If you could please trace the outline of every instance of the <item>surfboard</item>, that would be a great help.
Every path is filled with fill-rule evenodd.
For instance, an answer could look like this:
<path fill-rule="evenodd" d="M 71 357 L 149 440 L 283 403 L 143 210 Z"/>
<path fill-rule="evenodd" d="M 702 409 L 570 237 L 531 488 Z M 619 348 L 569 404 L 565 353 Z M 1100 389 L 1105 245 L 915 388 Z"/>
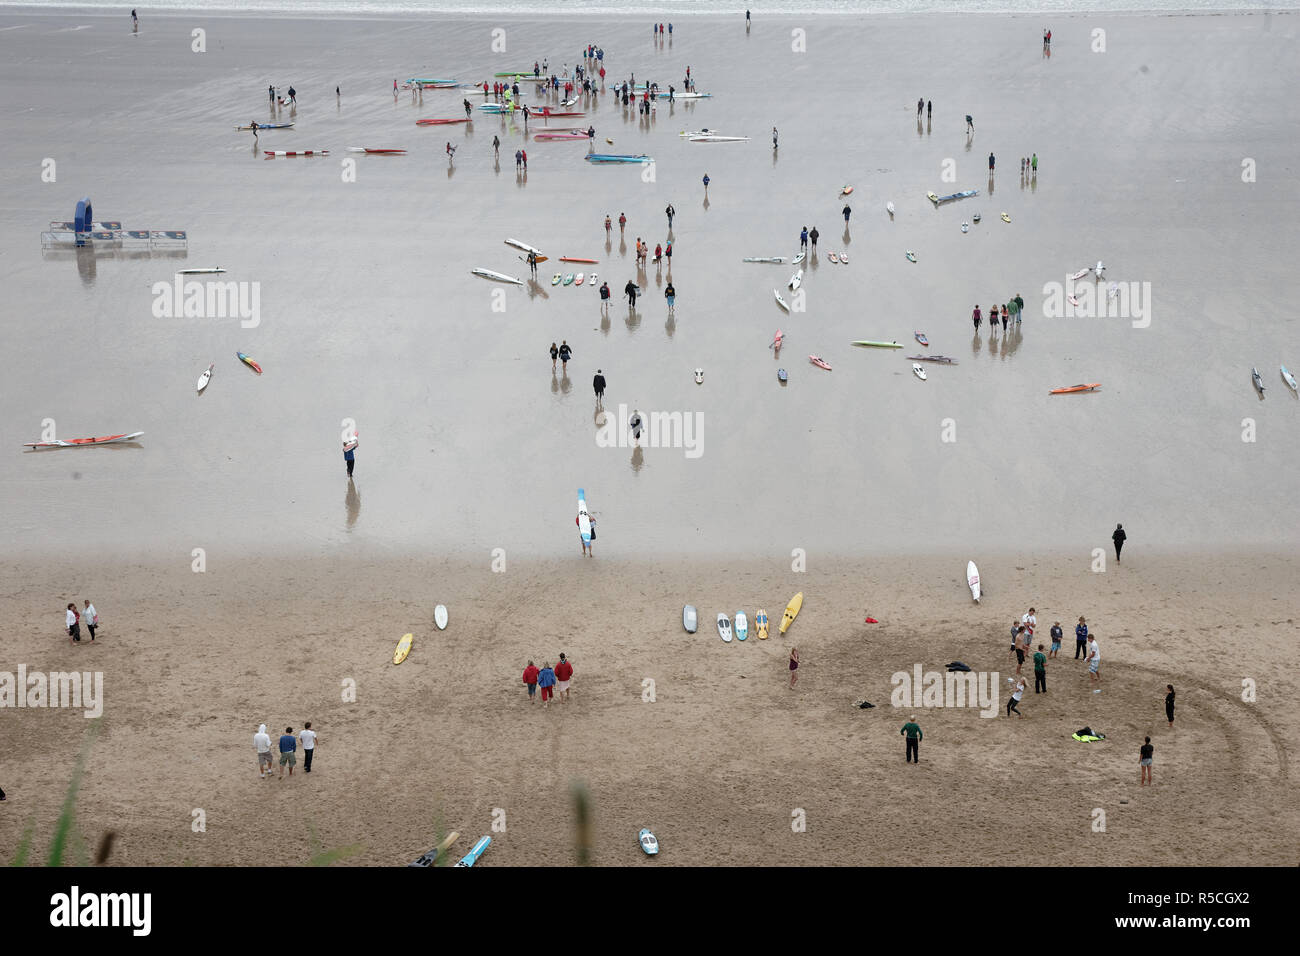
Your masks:
<path fill-rule="evenodd" d="M 763 640 L 768 639 L 769 620 L 765 610 L 761 609 L 756 613 L 755 624 L 758 639 Z"/>
<path fill-rule="evenodd" d="M 659 854 L 659 847 L 657 839 L 653 833 L 647 828 L 642 828 L 638 834 L 638 843 L 642 850 L 648 855 L 652 856 Z"/>
<path fill-rule="evenodd" d="M 1072 306 L 1079 307 L 1079 302 L 1077 298 L 1074 294 L 1069 294 L 1067 296 L 1067 300 Z"/>
<path fill-rule="evenodd" d="M 794 621 L 801 609 L 803 601 L 803 592 L 798 592 L 790 601 L 785 609 L 779 629 L 779 634 L 784 634 Z"/>
<path fill-rule="evenodd" d="M 458 831 L 451 831 L 437 846 L 408 865 L 408 867 L 431 867 L 435 865 L 437 860 L 459 837 Z"/>
<path fill-rule="evenodd" d="M 797 291 L 802 281 L 803 275 L 803 270 L 799 269 L 791 278 L 788 285 L 791 291 Z"/>
<path fill-rule="evenodd" d="M 1084 268 L 1075 273 L 1070 276 L 1071 280 L 1077 280 L 1088 274 L 1091 271 L 1090 268 Z"/>
<path fill-rule="evenodd" d="M 413 638 L 413 634 L 408 633 L 403 636 L 396 648 L 393 657 L 393 662 L 395 665 L 403 662 L 409 654 L 412 647 Z"/>
<path fill-rule="evenodd" d="M 828 256 L 830 262 L 838 264 L 839 259 L 837 253 L 831 252 Z"/>
<path fill-rule="evenodd" d="M 980 580 L 977 568 L 973 561 L 968 561 L 967 574 L 968 585 L 971 591 L 974 600 L 977 604 L 980 599 Z"/>
<path fill-rule="evenodd" d="M 731 623 L 724 612 L 717 615 L 717 628 L 723 642 L 732 642 L 732 634 Z"/>
<path fill-rule="evenodd" d="M 791 264 L 798 265 L 802 263 L 805 259 L 807 255 L 803 252 L 799 252 L 791 261 Z"/>
<path fill-rule="evenodd" d="M 788 381 L 788 374 L 784 368 L 778 368 L 777 373 L 778 381 L 784 384 Z"/>
<path fill-rule="evenodd" d="M 736 638 L 740 641 L 746 641 L 748 634 L 748 623 L 746 614 L 742 611 L 738 611 L 735 616 L 734 621 L 734 630 Z"/>
<path fill-rule="evenodd" d="M 840 264 L 848 264 L 849 259 L 846 253 L 840 252 Z"/>
<path fill-rule="evenodd" d="M 972 217 L 972 221 L 977 224 L 980 223 L 982 218 L 980 213 L 975 213 Z"/>
<path fill-rule="evenodd" d="M 908 249 L 905 254 L 906 258 L 911 262 L 915 263 L 917 260 L 915 253 Z"/>
<path fill-rule="evenodd" d="M 1001 218 L 1004 222 L 1011 223 L 1011 218 L 1008 213 L 1003 212 L 1001 214 Z"/>
<path fill-rule="evenodd" d="M 496 271 L 480 267 L 471 270 L 472 274 L 486 279 L 520 285 L 524 285 L 522 280 Z"/>
<path fill-rule="evenodd" d="M 581 286 L 583 283 L 585 278 L 584 273 L 578 272 L 574 279 L 574 286 Z"/>
<path fill-rule="evenodd" d="M 448 621 L 448 613 L 447 609 L 443 604 L 437 604 L 434 610 L 434 618 L 437 629 L 442 630 L 446 628 Z"/>
<path fill-rule="evenodd" d="M 1092 383 L 1088 384 L 1082 384 L 1066 387 L 1060 387 L 1050 390 L 1049 394 L 1062 394 L 1091 391 L 1101 387 L 1100 383 Z"/>
<path fill-rule="evenodd" d="M 965 233 L 969 232 L 970 224 L 969 223 L 963 222 L 960 227 L 962 232 Z"/>
<path fill-rule="evenodd" d="M 508 238 L 503 242 L 526 253 L 531 252 L 539 256 L 543 253 L 541 250 L 522 241 L 512 238 Z"/>
<path fill-rule="evenodd" d="M 1265 390 L 1261 376 L 1257 368 L 1252 367 L 1251 373 L 1252 375 L 1252 381 L 1261 398 L 1262 398 Z"/>
<path fill-rule="evenodd" d="M 589 545 L 591 540 L 591 531 L 590 518 L 585 499 L 585 490 L 580 488 L 578 491 L 578 524 L 581 538 L 584 544 Z"/>
<path fill-rule="evenodd" d="M 208 368 L 199 378 L 197 384 L 197 391 L 201 392 L 205 389 L 209 382 L 214 368 L 214 364 L 210 364 Z"/>
<path fill-rule="evenodd" d="M 343 444 L 343 451 L 354 451 L 359 445 L 359 435 L 355 432 Z"/>
<path fill-rule="evenodd" d="M 562 275 L 559 273 L 555 273 L 552 278 L 551 284 L 554 286 L 559 284 L 562 279 Z"/>
<path fill-rule="evenodd" d="M 589 264 L 596 264 L 599 260 L 588 258 L 582 258 L 565 256 L 561 256 L 558 261 Z"/>
<path fill-rule="evenodd" d="M 1280 371 L 1282 376 L 1287 385 L 1294 391 L 1300 394 L 1300 389 L 1297 385 L 1297 381 L 1290 371 L 1284 365 L 1280 365 Z"/>
<path fill-rule="evenodd" d="M 854 191 L 854 187 L 851 185 L 844 185 L 842 189 L 840 196 L 843 197 L 849 195 Z"/>
<path fill-rule="evenodd" d="M 891 200 L 890 202 L 887 202 L 886 207 L 887 211 L 891 218 L 895 215 L 895 209 L 894 205 Z"/>
<path fill-rule="evenodd" d="M 780 308 L 789 313 L 790 308 L 787 302 L 783 299 L 778 290 L 773 289 L 773 292 L 776 302 Z"/>
<path fill-rule="evenodd" d="M 567 286 L 572 285 L 575 280 L 575 273 L 570 273 L 564 276 L 562 285 Z"/>
<path fill-rule="evenodd" d="M 474 845 L 470 852 L 463 857 L 456 865 L 458 867 L 473 867 L 491 843 L 491 836 L 483 836 Z"/>
<path fill-rule="evenodd" d="M 854 340 L 851 344 L 855 346 L 862 347 L 889 348 L 902 348 L 903 346 L 895 342 L 887 342 L 872 340 Z"/>
<path fill-rule="evenodd" d="M 925 381 L 927 377 L 925 370 L 921 365 L 914 363 L 912 367 L 913 372 L 920 380 Z"/>
<path fill-rule="evenodd" d="M 688 604 L 683 607 L 683 627 L 689 633 L 696 633 L 697 629 L 697 611 L 694 606 Z"/>
<path fill-rule="evenodd" d="M 937 194 L 933 192 L 927 192 L 927 198 L 934 203 L 938 204 L 939 198 Z"/>
<path fill-rule="evenodd" d="M 237 356 L 241 362 L 242 362 L 258 374 L 262 374 L 262 367 L 250 357 L 244 353 L 237 351 Z"/>
<path fill-rule="evenodd" d="M 696 384 L 702 384 L 704 371 L 702 368 L 696 368 L 694 371 Z"/>

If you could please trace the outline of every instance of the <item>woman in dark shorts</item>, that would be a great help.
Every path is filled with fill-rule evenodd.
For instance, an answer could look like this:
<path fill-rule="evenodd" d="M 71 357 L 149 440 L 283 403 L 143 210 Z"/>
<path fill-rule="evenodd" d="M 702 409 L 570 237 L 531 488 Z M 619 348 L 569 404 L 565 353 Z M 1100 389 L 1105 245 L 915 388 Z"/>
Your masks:
<path fill-rule="evenodd" d="M 1140 786 L 1147 786 L 1151 785 L 1151 778 L 1154 746 L 1150 744 L 1150 736 L 1146 736 L 1144 745 L 1140 748 Z"/>
<path fill-rule="evenodd" d="M 799 664 L 799 655 L 796 647 L 791 647 L 789 662 L 790 680 L 790 686 L 792 689 L 797 680 L 797 671 Z"/>
<path fill-rule="evenodd" d="M 1169 726 L 1172 728 L 1174 721 L 1175 697 L 1175 692 L 1172 685 L 1167 684 L 1167 694 L 1165 698 L 1165 710 Z"/>

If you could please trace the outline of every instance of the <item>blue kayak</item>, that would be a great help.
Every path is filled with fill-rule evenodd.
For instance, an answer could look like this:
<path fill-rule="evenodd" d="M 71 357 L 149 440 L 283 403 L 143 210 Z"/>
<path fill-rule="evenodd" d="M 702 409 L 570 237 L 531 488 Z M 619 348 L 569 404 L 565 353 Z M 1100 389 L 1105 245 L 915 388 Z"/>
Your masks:
<path fill-rule="evenodd" d="M 640 163 L 653 162 L 652 158 L 644 154 L 637 155 L 623 154 L 598 154 L 592 153 L 585 157 L 586 161 L 594 163 Z"/>

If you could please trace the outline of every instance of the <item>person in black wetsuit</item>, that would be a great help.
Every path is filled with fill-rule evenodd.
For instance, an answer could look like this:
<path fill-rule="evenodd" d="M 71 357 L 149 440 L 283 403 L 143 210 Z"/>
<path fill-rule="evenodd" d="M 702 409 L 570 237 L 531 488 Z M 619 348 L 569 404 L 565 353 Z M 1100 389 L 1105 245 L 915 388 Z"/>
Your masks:
<path fill-rule="evenodd" d="M 1117 563 L 1120 563 L 1120 556 L 1123 545 L 1126 539 L 1126 534 L 1123 529 L 1122 524 L 1118 524 L 1112 535 L 1112 539 L 1114 543 Z"/>
<path fill-rule="evenodd" d="M 1165 710 L 1168 722 L 1172 729 L 1174 721 L 1175 697 L 1174 687 L 1170 684 L 1167 684 L 1167 693 L 1165 699 Z"/>

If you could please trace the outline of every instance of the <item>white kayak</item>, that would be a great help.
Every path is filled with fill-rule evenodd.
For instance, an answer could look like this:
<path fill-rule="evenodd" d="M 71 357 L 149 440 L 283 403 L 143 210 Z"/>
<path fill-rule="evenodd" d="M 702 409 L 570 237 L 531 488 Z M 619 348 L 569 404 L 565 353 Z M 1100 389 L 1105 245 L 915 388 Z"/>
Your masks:
<path fill-rule="evenodd" d="M 522 280 L 508 275 L 484 268 L 475 268 L 471 270 L 474 275 L 492 280 L 505 282 L 520 285 L 524 284 Z"/>
<path fill-rule="evenodd" d="M 508 245 L 518 249 L 526 253 L 530 252 L 539 256 L 543 254 L 541 250 L 526 243 L 520 240 L 509 238 L 503 241 Z"/>
<path fill-rule="evenodd" d="M 214 365 L 210 365 L 200 376 L 197 383 L 197 391 L 202 392 L 208 384 L 212 375 Z"/>

